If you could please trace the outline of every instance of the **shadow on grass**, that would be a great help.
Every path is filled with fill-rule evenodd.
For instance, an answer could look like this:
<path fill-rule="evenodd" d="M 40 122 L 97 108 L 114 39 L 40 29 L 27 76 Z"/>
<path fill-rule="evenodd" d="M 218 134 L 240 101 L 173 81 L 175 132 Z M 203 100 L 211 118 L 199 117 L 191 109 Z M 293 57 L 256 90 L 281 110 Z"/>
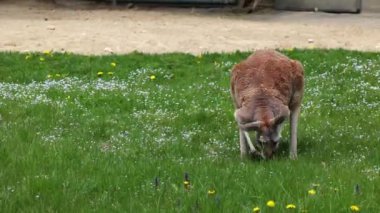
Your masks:
<path fill-rule="evenodd" d="M 307 138 L 299 138 L 298 141 L 297 147 L 298 155 L 307 155 L 311 153 L 313 149 L 315 149 L 316 142 L 310 142 L 311 140 Z M 280 145 L 278 150 L 275 154 L 274 159 L 278 159 L 289 158 L 289 154 L 290 140 L 288 139 L 284 140 L 281 140 Z"/>

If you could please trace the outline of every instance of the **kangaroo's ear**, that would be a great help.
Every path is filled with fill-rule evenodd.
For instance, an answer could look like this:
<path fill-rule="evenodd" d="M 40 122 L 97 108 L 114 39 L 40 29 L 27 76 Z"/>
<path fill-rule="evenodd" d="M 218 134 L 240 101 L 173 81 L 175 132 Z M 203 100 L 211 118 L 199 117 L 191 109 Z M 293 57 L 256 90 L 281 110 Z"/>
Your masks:
<path fill-rule="evenodd" d="M 255 130 L 255 131 L 259 129 L 260 129 L 260 128 L 264 123 L 261 121 L 253 121 L 255 122 L 243 123 L 245 124 L 239 123 L 238 124 L 239 128 L 245 131 Z"/>
<path fill-rule="evenodd" d="M 247 131 L 251 130 L 255 130 L 259 129 L 262 124 L 263 126 L 263 122 L 261 121 L 252 121 L 252 117 L 250 113 L 248 113 L 245 109 L 241 108 L 236 110 L 235 111 L 234 115 L 240 129 Z"/>
<path fill-rule="evenodd" d="M 249 112 L 248 114 L 247 111 L 242 108 L 238 108 L 240 109 L 236 109 L 234 114 L 235 120 L 239 123 L 246 123 L 250 121 L 251 119 L 250 114 L 249 116 Z"/>
<path fill-rule="evenodd" d="M 289 107 L 283 106 L 282 105 L 278 113 L 274 118 L 270 120 L 270 124 L 272 125 L 276 125 L 281 123 L 285 121 L 289 116 L 290 114 L 290 112 L 288 108 Z"/>

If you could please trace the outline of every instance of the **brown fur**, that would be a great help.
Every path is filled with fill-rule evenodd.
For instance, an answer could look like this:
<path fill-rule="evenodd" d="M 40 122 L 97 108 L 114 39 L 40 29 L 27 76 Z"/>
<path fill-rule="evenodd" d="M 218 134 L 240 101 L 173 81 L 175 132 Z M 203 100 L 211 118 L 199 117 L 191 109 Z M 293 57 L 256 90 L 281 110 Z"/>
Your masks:
<path fill-rule="evenodd" d="M 292 60 L 277 51 L 271 50 L 261 50 L 256 52 L 240 63 L 235 66 L 232 71 L 231 82 L 231 93 L 236 111 L 237 121 L 242 124 L 258 121 L 262 122 L 259 129 L 255 129 L 260 134 L 264 134 L 275 127 L 277 121 L 281 122 L 294 112 L 297 112 L 296 118 L 297 120 L 303 94 L 304 82 L 304 73 L 302 65 L 298 61 Z"/>

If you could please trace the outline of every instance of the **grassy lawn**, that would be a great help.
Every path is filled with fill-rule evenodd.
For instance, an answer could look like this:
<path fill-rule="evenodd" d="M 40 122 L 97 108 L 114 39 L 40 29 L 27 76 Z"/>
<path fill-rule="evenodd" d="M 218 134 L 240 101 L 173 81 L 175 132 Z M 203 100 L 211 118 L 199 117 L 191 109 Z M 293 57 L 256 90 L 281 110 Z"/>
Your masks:
<path fill-rule="evenodd" d="M 135 53 L 126 55 L 94 56 L 48 53 L 21 54 L 0 52 L 0 212 L 251 212 L 255 206 L 263 212 L 349 212 L 352 205 L 358 206 L 361 212 L 380 212 L 380 54 L 334 50 L 290 50 L 283 53 L 302 62 L 305 68 L 306 87 L 299 127 L 299 159 L 295 161 L 288 160 L 289 124 L 285 126 L 281 148 L 275 159 L 268 161 L 241 161 L 238 144 L 238 132 L 233 117 L 233 108 L 229 93 L 229 73 L 233 65 L 247 57 L 250 53 L 208 54 L 197 56 L 179 53 L 158 55 Z M 266 206 L 268 200 L 276 202 L 274 207 Z M 287 204 L 294 204 L 296 209 L 286 209 Z M 185 175 L 190 185 L 184 187 Z"/>

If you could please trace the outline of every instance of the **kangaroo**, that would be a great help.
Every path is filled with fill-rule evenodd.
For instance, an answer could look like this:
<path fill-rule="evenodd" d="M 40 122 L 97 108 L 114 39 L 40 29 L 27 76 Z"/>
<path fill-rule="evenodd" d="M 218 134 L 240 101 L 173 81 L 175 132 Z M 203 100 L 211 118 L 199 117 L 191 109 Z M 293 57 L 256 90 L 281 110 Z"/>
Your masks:
<path fill-rule="evenodd" d="M 291 136 L 290 149 L 290 156 L 293 160 L 297 158 L 297 128 L 304 88 L 304 71 L 303 67 L 299 61 L 293 60 L 278 52 L 273 50 L 259 50 L 243 61 L 233 67 L 231 75 L 231 94 L 235 109 L 234 115 L 239 128 L 241 157 L 248 155 L 247 145 L 251 149 L 251 153 L 258 154 L 251 142 L 248 131 L 256 131 L 256 144 L 262 145 L 262 151 L 260 155 L 265 158 L 271 158 L 279 146 L 282 126 L 285 120 L 290 118 L 290 132 Z"/>

